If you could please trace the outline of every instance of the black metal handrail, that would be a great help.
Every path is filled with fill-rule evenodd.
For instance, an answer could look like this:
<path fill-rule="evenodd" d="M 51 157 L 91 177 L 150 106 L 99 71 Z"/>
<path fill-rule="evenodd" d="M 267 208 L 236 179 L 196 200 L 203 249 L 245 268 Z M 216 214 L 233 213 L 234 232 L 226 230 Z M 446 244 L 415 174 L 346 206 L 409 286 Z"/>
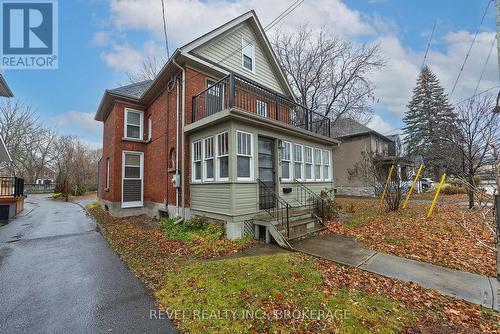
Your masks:
<path fill-rule="evenodd" d="M 287 234 L 287 238 L 291 237 L 290 236 L 289 215 L 289 210 L 291 207 L 291 205 L 278 195 L 274 190 L 267 186 L 264 182 L 257 178 L 259 185 L 259 208 L 266 211 L 281 225 L 286 227 Z"/>
<path fill-rule="evenodd" d="M 223 110 L 235 107 L 265 118 L 273 119 L 298 128 L 328 137 L 331 137 L 331 120 L 327 117 L 309 109 L 302 105 L 283 95 L 273 91 L 261 85 L 250 79 L 231 73 L 213 84 L 199 93 L 193 96 L 192 101 L 192 123 Z"/>
<path fill-rule="evenodd" d="M 0 197 L 18 197 L 24 195 L 24 179 L 17 177 L 0 177 Z"/>
<path fill-rule="evenodd" d="M 325 199 L 320 196 L 306 186 L 294 178 L 294 183 L 296 186 L 296 199 L 300 204 L 306 208 L 312 213 L 314 214 L 324 222 L 324 215 L 326 203 Z"/>

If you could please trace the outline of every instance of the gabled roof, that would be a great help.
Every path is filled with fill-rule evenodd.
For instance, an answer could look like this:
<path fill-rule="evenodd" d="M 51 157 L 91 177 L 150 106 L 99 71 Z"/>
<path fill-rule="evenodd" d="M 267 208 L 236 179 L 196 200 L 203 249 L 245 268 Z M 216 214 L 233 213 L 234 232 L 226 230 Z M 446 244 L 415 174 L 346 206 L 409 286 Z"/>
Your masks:
<path fill-rule="evenodd" d="M 0 136 L 0 162 L 11 162 L 12 160 L 10 155 L 8 151 L 4 141 L 1 135 Z"/>
<path fill-rule="evenodd" d="M 351 137 L 370 135 L 374 135 L 379 137 L 386 141 L 391 142 L 392 140 L 376 131 L 358 122 L 351 118 L 343 118 L 338 120 L 333 124 L 332 129 L 332 137 L 339 139 L 345 139 Z"/>
<path fill-rule="evenodd" d="M 0 96 L 7 97 L 13 97 L 13 94 L 6 82 L 2 75 L 0 73 Z"/>
<path fill-rule="evenodd" d="M 195 48 L 211 40 L 242 23 L 247 21 L 256 29 L 257 35 L 263 43 L 265 52 L 270 60 L 271 65 L 278 75 L 280 82 L 288 95 L 295 99 L 292 89 L 278 61 L 264 30 L 259 21 L 254 11 L 251 10 L 190 42 L 175 51 L 153 81 L 146 81 L 109 90 L 106 90 L 98 108 L 95 119 L 102 122 L 107 116 L 111 107 L 116 99 L 124 99 L 128 101 L 146 106 L 154 100 L 160 93 L 164 89 L 165 85 L 172 77 L 178 73 L 178 69 L 174 63 L 182 64 L 189 61 L 193 61 L 212 71 L 225 75 L 229 72 L 221 65 L 208 63 L 204 60 L 189 52 Z"/>

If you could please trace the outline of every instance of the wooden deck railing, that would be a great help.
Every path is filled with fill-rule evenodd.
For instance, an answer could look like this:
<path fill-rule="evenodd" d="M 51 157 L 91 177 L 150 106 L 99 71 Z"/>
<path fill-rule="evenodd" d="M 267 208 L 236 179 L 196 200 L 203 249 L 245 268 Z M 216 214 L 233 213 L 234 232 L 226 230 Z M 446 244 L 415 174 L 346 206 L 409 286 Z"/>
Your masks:
<path fill-rule="evenodd" d="M 16 197 L 23 196 L 24 192 L 24 179 L 17 177 L 0 177 L 0 197 Z"/>

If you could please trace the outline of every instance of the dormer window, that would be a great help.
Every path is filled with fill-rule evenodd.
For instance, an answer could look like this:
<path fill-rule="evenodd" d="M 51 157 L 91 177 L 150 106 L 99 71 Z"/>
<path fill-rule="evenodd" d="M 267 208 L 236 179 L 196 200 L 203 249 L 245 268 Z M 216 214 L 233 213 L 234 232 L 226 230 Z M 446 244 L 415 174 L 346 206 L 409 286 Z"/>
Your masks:
<path fill-rule="evenodd" d="M 246 69 L 253 72 L 255 71 L 255 48 L 254 43 L 250 40 L 246 39 L 242 39 L 242 66 Z"/>

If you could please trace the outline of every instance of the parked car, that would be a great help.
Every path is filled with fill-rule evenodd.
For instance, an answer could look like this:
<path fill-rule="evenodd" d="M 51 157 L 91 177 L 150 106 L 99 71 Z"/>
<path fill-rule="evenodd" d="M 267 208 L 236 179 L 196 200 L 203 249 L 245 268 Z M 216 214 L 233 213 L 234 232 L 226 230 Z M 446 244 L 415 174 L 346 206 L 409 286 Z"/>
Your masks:
<path fill-rule="evenodd" d="M 432 187 L 433 181 L 429 178 L 421 178 L 421 184 L 422 188 L 424 191 L 430 189 Z"/>

